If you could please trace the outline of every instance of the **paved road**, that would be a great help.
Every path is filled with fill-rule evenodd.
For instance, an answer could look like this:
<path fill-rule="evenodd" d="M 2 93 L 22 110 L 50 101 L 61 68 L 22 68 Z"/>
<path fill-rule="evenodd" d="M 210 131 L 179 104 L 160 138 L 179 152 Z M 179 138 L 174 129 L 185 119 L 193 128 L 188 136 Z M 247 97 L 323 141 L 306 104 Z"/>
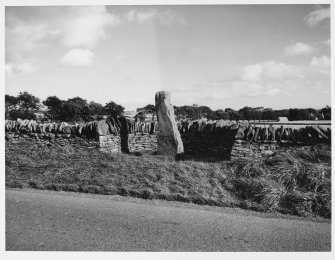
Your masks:
<path fill-rule="evenodd" d="M 324 222 L 308 221 L 297 218 L 291 218 L 279 217 L 233 209 L 220 209 L 213 207 L 194 206 L 186 204 L 169 202 L 137 200 L 110 196 L 86 195 L 70 193 L 6 189 L 6 250 L 21 250 L 106 251 L 329 251 L 331 226 L 329 221 Z"/>

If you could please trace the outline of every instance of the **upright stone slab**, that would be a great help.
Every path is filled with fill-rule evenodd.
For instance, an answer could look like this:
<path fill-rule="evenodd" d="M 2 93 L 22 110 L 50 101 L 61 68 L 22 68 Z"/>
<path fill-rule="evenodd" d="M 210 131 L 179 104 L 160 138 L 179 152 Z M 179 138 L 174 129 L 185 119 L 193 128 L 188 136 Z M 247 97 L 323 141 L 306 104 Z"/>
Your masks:
<path fill-rule="evenodd" d="M 161 91 L 156 93 L 155 98 L 156 112 L 157 110 L 158 128 L 157 136 L 158 146 L 158 153 L 164 155 L 173 155 L 182 154 L 184 151 L 183 145 L 180 134 L 178 130 L 177 125 L 175 119 L 173 106 L 171 105 L 170 98 L 170 92 Z"/>
<path fill-rule="evenodd" d="M 127 123 L 127 121 L 125 117 L 122 117 L 119 119 L 121 124 L 120 129 L 121 147 L 121 151 L 125 153 L 129 153 L 129 133 Z"/>
<path fill-rule="evenodd" d="M 107 123 L 106 124 L 106 120 L 100 120 L 96 125 L 98 134 L 100 135 L 98 136 L 105 136 L 109 134 L 109 127 Z"/>

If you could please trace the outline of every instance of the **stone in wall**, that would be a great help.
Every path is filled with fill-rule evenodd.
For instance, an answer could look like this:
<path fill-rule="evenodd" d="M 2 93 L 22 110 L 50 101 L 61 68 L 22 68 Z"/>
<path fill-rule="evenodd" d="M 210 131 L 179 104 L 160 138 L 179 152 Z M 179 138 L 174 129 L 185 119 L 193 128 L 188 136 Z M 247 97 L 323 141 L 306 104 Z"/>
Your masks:
<path fill-rule="evenodd" d="M 158 147 L 157 136 L 154 134 L 145 133 L 141 134 L 129 134 L 129 145 L 128 143 L 129 151 L 132 152 L 136 152 L 147 151 L 156 152 Z"/>
<path fill-rule="evenodd" d="M 117 153 L 121 152 L 121 141 L 119 136 L 113 135 L 107 135 L 105 136 L 100 136 L 99 139 L 99 151 L 105 152 L 108 153 Z"/>
<path fill-rule="evenodd" d="M 155 100 L 156 109 L 157 113 L 158 125 L 158 131 L 157 135 L 158 145 L 158 153 L 165 155 L 173 155 L 182 154 L 184 151 L 183 144 L 177 126 L 175 119 L 173 106 L 171 105 L 170 98 L 170 92 L 161 91 L 156 93 Z"/>

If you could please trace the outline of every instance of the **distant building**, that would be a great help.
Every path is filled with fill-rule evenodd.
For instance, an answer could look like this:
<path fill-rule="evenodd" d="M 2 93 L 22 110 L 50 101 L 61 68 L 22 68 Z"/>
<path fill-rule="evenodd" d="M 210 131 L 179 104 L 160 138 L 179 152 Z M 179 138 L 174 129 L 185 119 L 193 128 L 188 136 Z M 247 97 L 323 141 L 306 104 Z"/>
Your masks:
<path fill-rule="evenodd" d="M 279 122 L 288 122 L 289 121 L 287 117 L 279 117 Z"/>
<path fill-rule="evenodd" d="M 123 114 L 124 117 L 131 118 L 135 118 L 135 117 L 137 113 L 136 111 L 124 111 Z"/>

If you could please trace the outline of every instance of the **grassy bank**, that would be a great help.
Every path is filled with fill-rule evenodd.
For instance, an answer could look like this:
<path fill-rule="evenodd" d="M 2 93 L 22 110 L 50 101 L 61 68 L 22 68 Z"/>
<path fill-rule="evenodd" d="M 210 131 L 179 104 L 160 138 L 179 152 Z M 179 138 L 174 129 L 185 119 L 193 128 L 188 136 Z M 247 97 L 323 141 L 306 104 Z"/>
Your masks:
<path fill-rule="evenodd" d="M 330 218 L 330 158 L 331 154 L 328 147 L 316 147 L 314 151 L 302 152 L 293 155 L 278 155 L 272 158 L 258 161 L 245 159 L 233 163 L 225 162 L 211 162 L 177 161 L 162 156 L 144 155 L 139 156 L 122 154 L 103 154 L 98 151 L 68 146 L 58 146 L 50 147 L 31 142 L 22 141 L 15 144 L 6 143 L 6 186 L 11 187 L 59 190 L 103 194 L 115 194 L 152 199 L 174 200 L 209 205 L 239 207 L 265 211 L 276 211 L 298 215 L 317 215 Z"/>

